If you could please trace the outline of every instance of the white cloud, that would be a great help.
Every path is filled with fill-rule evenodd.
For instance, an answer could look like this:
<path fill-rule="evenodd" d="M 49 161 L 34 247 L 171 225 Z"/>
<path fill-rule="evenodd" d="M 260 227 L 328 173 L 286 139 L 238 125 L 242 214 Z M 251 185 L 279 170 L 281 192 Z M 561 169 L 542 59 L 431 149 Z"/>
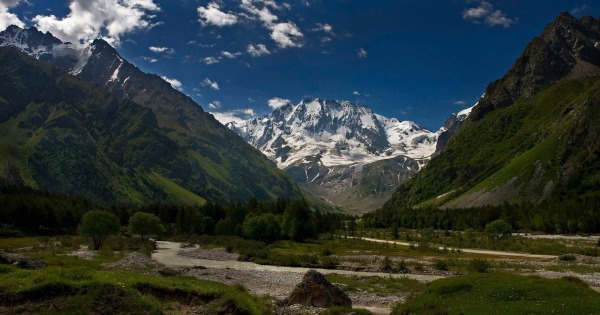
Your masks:
<path fill-rule="evenodd" d="M 226 51 L 221 51 L 221 55 L 225 57 L 231 59 L 233 59 L 238 58 L 236 57 L 242 53 L 236 52 L 237 53 L 233 53 Z"/>
<path fill-rule="evenodd" d="M 256 101 L 250 97 L 248 97 L 248 101 L 251 103 L 254 103 Z"/>
<path fill-rule="evenodd" d="M 246 120 L 256 116 L 254 110 L 250 108 L 245 109 L 236 109 L 231 111 L 223 112 L 210 112 L 220 123 L 224 125 L 232 122 L 237 125 L 243 124 Z"/>
<path fill-rule="evenodd" d="M 292 22 L 287 22 L 275 23 L 280 19 L 269 10 L 268 6 L 274 7 L 275 2 L 267 0 L 241 0 L 241 8 L 248 12 L 252 16 L 246 16 L 253 21 L 257 19 L 263 22 L 264 27 L 271 31 L 270 35 L 280 48 L 297 47 L 302 47 L 303 32 Z M 254 3 L 259 3 L 263 5 L 263 7 L 259 9 Z"/>
<path fill-rule="evenodd" d="M 495 26 L 500 25 L 506 28 L 510 27 L 513 24 L 517 22 L 517 20 L 516 19 L 508 18 L 505 13 L 499 10 L 497 10 L 485 18 L 485 21 L 487 25 L 491 26 Z"/>
<path fill-rule="evenodd" d="M 161 78 L 167 82 L 174 88 L 181 90 L 181 89 L 183 85 L 179 80 L 172 78 L 174 79 L 169 78 L 165 76 L 161 76 Z"/>
<path fill-rule="evenodd" d="M 323 37 L 321 40 L 322 44 L 323 43 L 331 42 L 333 40 L 329 37 Z"/>
<path fill-rule="evenodd" d="M 213 89 L 215 90 L 219 90 L 219 86 L 218 83 L 213 81 L 208 78 L 205 78 L 201 84 L 203 85 L 201 86 L 208 86 Z"/>
<path fill-rule="evenodd" d="M 353 95 L 358 96 L 360 96 L 360 93 L 357 91 L 353 91 Z"/>
<path fill-rule="evenodd" d="M 286 99 L 278 98 L 279 97 L 275 97 L 268 100 L 268 106 L 274 110 L 286 105 L 290 103 L 290 100 Z"/>
<path fill-rule="evenodd" d="M 467 104 L 464 100 L 458 100 L 460 101 L 456 101 L 452 104 L 456 105 L 463 106 Z"/>
<path fill-rule="evenodd" d="M 250 56 L 255 57 L 260 57 L 262 56 L 271 54 L 271 53 L 264 44 L 259 44 L 253 45 L 255 44 L 249 44 L 247 47 L 247 51 Z"/>
<path fill-rule="evenodd" d="M 506 28 L 510 27 L 513 24 L 518 22 L 518 18 L 509 18 L 503 11 L 499 10 L 495 10 L 492 4 L 486 1 L 481 1 L 477 7 L 470 8 L 463 10 L 463 19 L 470 21 L 475 24 L 479 24 L 483 22 L 489 26 L 502 26 Z"/>
<path fill-rule="evenodd" d="M 210 24 L 221 27 L 226 26 L 235 25 L 238 21 L 237 16 L 231 13 L 226 13 L 220 10 L 220 5 L 216 2 L 211 2 L 205 7 L 201 6 L 197 8 L 198 13 L 200 17 L 200 22 L 204 25 Z"/>
<path fill-rule="evenodd" d="M 478 7 L 470 8 L 463 11 L 463 19 L 472 20 L 477 20 L 481 19 L 485 17 L 491 13 L 493 9 L 493 7 L 489 2 L 483 1 L 479 4 L 479 6 Z"/>
<path fill-rule="evenodd" d="M 85 42 L 101 37 L 113 45 L 118 45 L 122 36 L 135 31 L 149 29 L 157 25 L 152 23 L 154 16 L 150 12 L 160 11 L 160 7 L 151 0 L 71 0 L 69 6 L 70 12 L 64 17 L 37 15 L 32 20 L 40 31 L 44 32 L 48 31 L 63 41 L 76 42 L 84 41 Z"/>
<path fill-rule="evenodd" d="M 221 107 L 222 105 L 223 104 L 219 101 L 215 100 L 215 101 L 209 103 L 209 108 L 213 109 L 217 109 Z"/>
<path fill-rule="evenodd" d="M 368 54 L 368 53 L 364 48 L 360 48 L 357 50 L 357 54 L 359 58 L 366 58 Z"/>
<path fill-rule="evenodd" d="M 140 57 L 140 59 L 141 59 L 148 62 L 152 63 L 156 63 L 158 60 L 155 58 L 144 56 Z"/>
<path fill-rule="evenodd" d="M 333 34 L 333 30 L 332 26 L 327 23 L 316 23 L 316 27 L 312 30 L 315 31 L 322 31 L 326 33 Z"/>
<path fill-rule="evenodd" d="M 173 48 L 163 47 L 151 46 L 150 45 L 149 50 L 156 53 L 163 53 L 171 55 L 175 53 L 175 51 Z"/>
<path fill-rule="evenodd" d="M 0 0 L 0 31 L 5 30 L 8 26 L 13 25 L 20 26 L 18 27 L 24 28 L 25 24 L 21 21 L 17 15 L 9 12 L 9 9 L 13 8 L 19 4 L 20 0 Z"/>
<path fill-rule="evenodd" d="M 277 43 L 280 48 L 295 47 L 303 47 L 302 39 L 303 35 L 299 28 L 295 24 L 291 22 L 286 23 L 278 23 L 272 26 L 271 27 L 271 38 Z"/>
<path fill-rule="evenodd" d="M 207 65 L 215 64 L 221 61 L 220 60 L 214 57 L 210 56 L 205 58 L 204 57 L 203 62 Z"/>

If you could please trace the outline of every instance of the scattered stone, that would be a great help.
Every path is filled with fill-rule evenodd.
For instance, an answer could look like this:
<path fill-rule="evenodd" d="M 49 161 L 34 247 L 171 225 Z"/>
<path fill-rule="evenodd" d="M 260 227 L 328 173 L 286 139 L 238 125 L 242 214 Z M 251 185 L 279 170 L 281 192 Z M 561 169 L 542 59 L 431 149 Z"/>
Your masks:
<path fill-rule="evenodd" d="M 220 261 L 238 260 L 240 255 L 237 253 L 229 253 L 223 248 L 205 249 L 200 247 L 200 248 L 192 250 L 185 250 L 179 251 L 178 255 L 184 256 L 192 258 L 201 259 Z"/>
<path fill-rule="evenodd" d="M 40 269 L 48 267 L 46 263 L 43 259 L 33 258 L 17 254 L 11 253 L 0 252 L 0 264 L 9 264 L 22 269 Z"/>
<path fill-rule="evenodd" d="M 195 244 L 191 243 L 181 243 L 180 248 L 195 248 L 196 246 Z"/>
<path fill-rule="evenodd" d="M 133 252 L 128 255 L 124 258 L 116 262 L 103 264 L 102 267 L 110 269 L 128 270 L 151 269 L 157 269 L 165 266 L 149 257 L 143 254 L 137 252 Z"/>
<path fill-rule="evenodd" d="M 339 306 L 352 307 L 352 300 L 340 289 L 332 284 L 320 273 L 315 270 L 309 270 L 304 276 L 302 282 L 296 286 L 285 302 L 287 304 L 300 304 L 308 306 L 321 307 L 328 307 Z"/>

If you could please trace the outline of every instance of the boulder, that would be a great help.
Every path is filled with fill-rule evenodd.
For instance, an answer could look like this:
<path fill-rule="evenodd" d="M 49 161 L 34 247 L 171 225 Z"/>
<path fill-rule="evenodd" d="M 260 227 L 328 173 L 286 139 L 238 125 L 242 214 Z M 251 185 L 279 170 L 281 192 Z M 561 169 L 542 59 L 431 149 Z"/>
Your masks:
<path fill-rule="evenodd" d="M 299 304 L 316 307 L 324 308 L 338 306 L 351 307 L 352 303 L 351 299 L 340 289 L 332 284 L 320 273 L 315 270 L 309 270 L 304 276 L 302 282 L 297 285 L 285 302 L 289 305 L 292 304 Z"/>
<path fill-rule="evenodd" d="M 22 255 L 12 253 L 0 252 L 0 264 L 8 264 L 13 265 L 18 268 L 25 269 L 41 269 L 47 267 L 47 265 L 44 260 L 36 258 L 27 257 Z"/>

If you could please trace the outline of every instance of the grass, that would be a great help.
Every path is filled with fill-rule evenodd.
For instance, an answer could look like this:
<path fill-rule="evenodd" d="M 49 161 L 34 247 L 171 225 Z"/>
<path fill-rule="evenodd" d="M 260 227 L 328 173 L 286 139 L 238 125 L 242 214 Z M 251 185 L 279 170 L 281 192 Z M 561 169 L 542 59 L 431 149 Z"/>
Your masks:
<path fill-rule="evenodd" d="M 6 265 L 0 265 L 0 307 L 9 313 L 72 314 L 106 313 L 117 314 L 151 314 L 196 312 L 200 314 L 213 314 L 228 310 L 236 310 L 244 314 L 269 314 L 273 312 L 265 301 L 255 298 L 242 289 L 215 282 L 186 277 L 171 277 L 167 278 L 135 272 L 104 270 L 102 264 L 115 261 L 123 257 L 125 253 L 115 253 L 109 248 L 100 252 L 91 260 L 64 255 L 74 249 L 58 245 L 49 247 L 61 238 L 13 238 L 0 240 L 0 249 L 9 250 L 31 246 L 25 255 L 44 259 L 49 267 L 39 270 L 24 270 Z M 111 240 L 106 245 L 117 246 L 123 245 L 118 240 Z M 70 247 L 79 247 L 79 243 L 73 241 Z"/>
<path fill-rule="evenodd" d="M 598 314 L 600 309 L 600 294 L 592 290 L 584 283 L 579 280 L 568 278 L 551 280 L 532 276 L 528 277 L 505 273 L 489 273 L 485 274 L 471 274 L 466 276 L 443 279 L 431 283 L 422 294 L 409 298 L 405 304 L 395 306 L 392 314 L 503 314 Z"/>
<path fill-rule="evenodd" d="M 384 297 L 392 295 L 405 294 L 413 294 L 423 292 L 425 288 L 425 284 L 415 280 L 402 278 L 363 277 L 345 276 L 334 274 L 324 275 L 328 281 L 337 285 L 340 285 L 343 291 L 347 293 L 360 291 L 372 293 L 376 295 Z"/>
<path fill-rule="evenodd" d="M 166 192 L 173 196 L 196 204 L 203 205 L 206 203 L 206 199 L 203 198 L 184 188 L 173 181 L 166 178 L 155 172 L 153 172 L 150 176 L 155 182 L 165 188 Z"/>

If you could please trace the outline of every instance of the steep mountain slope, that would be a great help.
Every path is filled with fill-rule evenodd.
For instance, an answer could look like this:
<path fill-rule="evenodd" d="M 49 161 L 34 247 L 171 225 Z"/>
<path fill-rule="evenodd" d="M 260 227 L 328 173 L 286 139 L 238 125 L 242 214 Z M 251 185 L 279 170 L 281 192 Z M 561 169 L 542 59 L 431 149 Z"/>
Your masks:
<path fill-rule="evenodd" d="M 45 61 L 82 79 L 107 89 L 121 100 L 127 99 L 152 111 L 161 134 L 179 148 L 176 155 L 177 159 L 163 160 L 164 164 L 158 176 L 152 172 L 151 180 L 172 196 L 179 195 L 194 195 L 221 201 L 242 200 L 254 197 L 261 199 L 279 197 L 299 197 L 300 193 L 296 185 L 257 150 L 250 146 L 204 111 L 188 97 L 173 88 L 158 76 L 146 74 L 125 60 L 109 45 L 101 39 L 85 45 L 62 43 L 48 33 L 44 34 L 33 28 L 25 30 L 12 26 L 0 34 L 0 46 L 13 46 L 41 60 Z M 165 152 L 154 152 L 148 159 L 162 159 L 154 155 Z M 59 190 L 62 188 L 40 186 L 48 189 Z M 142 195 L 135 195 L 134 201 L 139 201 Z M 80 193 L 66 189 L 71 193 Z"/>
<path fill-rule="evenodd" d="M 306 99 L 295 105 L 290 103 L 274 110 L 269 116 L 250 119 L 242 123 L 230 123 L 226 125 L 274 161 L 301 186 L 310 192 L 350 211 L 362 213 L 376 209 L 391 196 L 396 187 L 420 170 L 436 150 L 443 150 L 436 140 L 442 134 L 446 140 L 458 129 L 469 113 L 469 109 L 452 116 L 447 123 L 447 127 L 435 132 L 431 132 L 410 121 L 400 121 L 375 114 L 364 105 L 343 101 L 316 99 Z"/>
<path fill-rule="evenodd" d="M 577 196 L 600 193 L 600 107 L 600 20 L 587 17 L 578 20 L 565 13 L 546 27 L 541 36 L 533 40 L 503 78 L 491 84 L 462 129 L 449 141 L 445 150 L 430 162 L 424 170 L 399 187 L 393 198 L 382 207 L 383 217 L 405 207 L 432 205 L 455 208 L 523 201 L 562 200 Z"/>

